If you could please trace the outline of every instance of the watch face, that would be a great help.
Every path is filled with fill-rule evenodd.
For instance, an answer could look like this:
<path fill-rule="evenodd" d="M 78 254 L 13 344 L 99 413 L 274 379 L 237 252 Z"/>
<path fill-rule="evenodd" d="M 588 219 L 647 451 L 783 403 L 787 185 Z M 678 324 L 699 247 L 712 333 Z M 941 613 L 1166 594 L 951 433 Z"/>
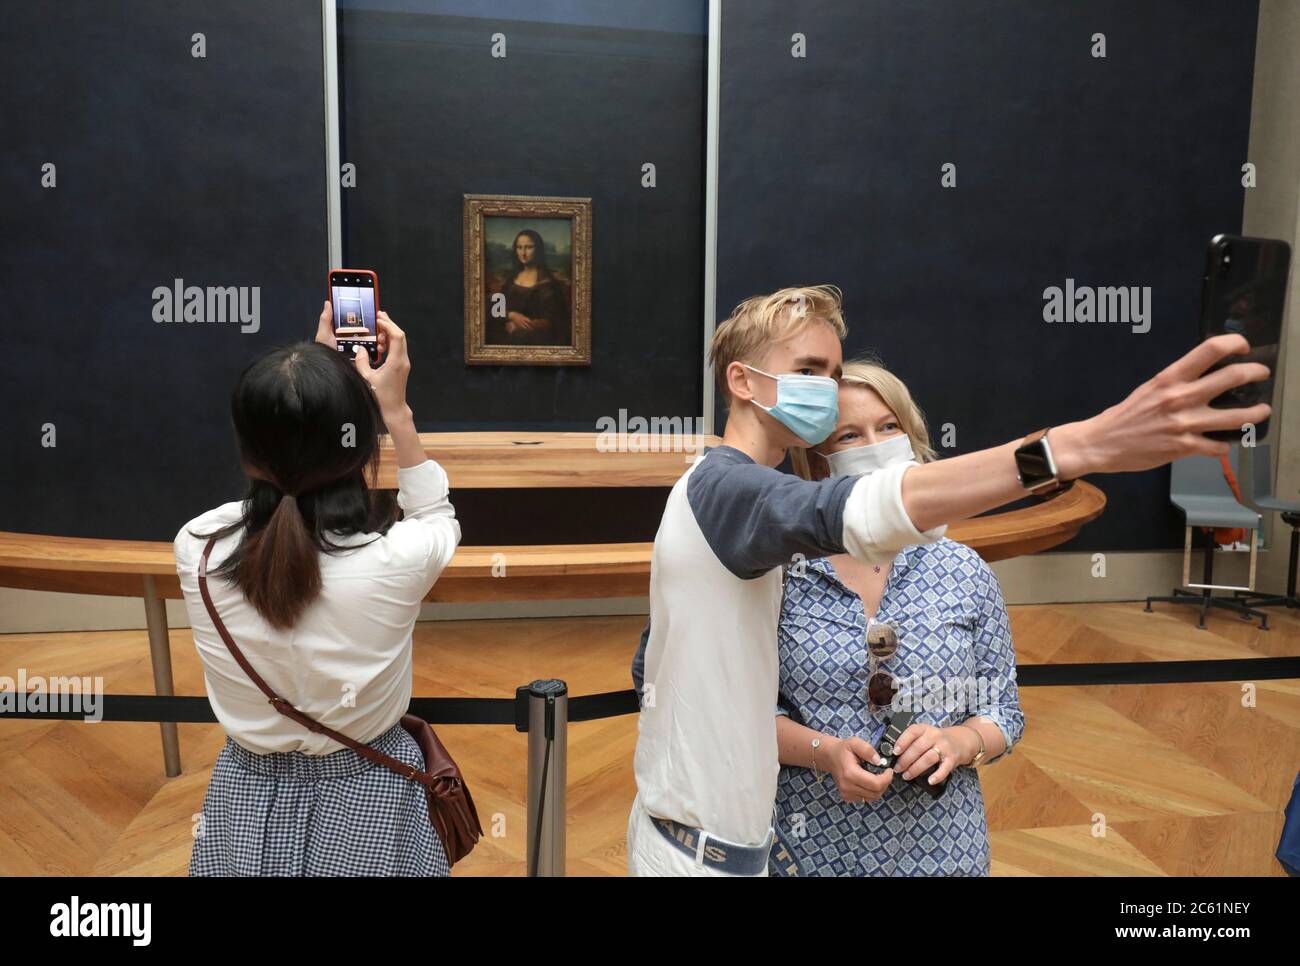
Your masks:
<path fill-rule="evenodd" d="M 1029 488 L 1054 479 L 1055 473 L 1050 456 L 1042 438 L 1031 444 L 1016 451 L 1017 466 L 1023 485 Z"/>

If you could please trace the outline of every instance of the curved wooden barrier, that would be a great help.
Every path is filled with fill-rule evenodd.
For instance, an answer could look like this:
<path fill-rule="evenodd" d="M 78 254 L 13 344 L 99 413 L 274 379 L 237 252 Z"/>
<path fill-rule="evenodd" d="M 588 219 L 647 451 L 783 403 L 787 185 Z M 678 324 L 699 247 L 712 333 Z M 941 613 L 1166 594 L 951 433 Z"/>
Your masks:
<path fill-rule="evenodd" d="M 426 599 L 431 602 L 472 602 L 497 600 L 577 599 L 647 595 L 652 543 L 615 544 L 460 547 Z M 44 536 L 0 531 L 0 587 L 109 596 L 142 596 L 142 578 L 151 578 L 156 595 L 163 599 L 182 599 L 171 543 Z"/>
<path fill-rule="evenodd" d="M 1100 516 L 1106 505 L 1106 497 L 1098 488 L 1082 480 L 1076 480 L 1067 488 L 1031 505 L 1014 510 L 969 519 L 950 526 L 947 536 L 978 551 L 986 561 L 991 562 L 1034 553 L 1059 545 L 1074 537 L 1084 525 Z"/>
<path fill-rule="evenodd" d="M 453 489 L 657 487 L 671 487 L 703 448 L 721 445 L 721 438 L 712 435 L 560 432 L 464 432 L 456 433 L 422 433 L 419 437 L 428 457 L 437 461 L 447 473 Z M 377 485 L 381 488 L 396 488 L 396 463 L 390 441 L 384 436 Z M 658 421 L 680 424 L 680 419 Z"/>
<path fill-rule="evenodd" d="M 647 592 L 652 543 L 460 547 L 427 599 L 438 603 L 495 600 L 579 599 L 616 596 L 644 596 Z M 61 537 L 0 531 L 0 586 L 28 589 L 113 596 L 141 596 L 141 578 L 152 577 L 157 595 L 166 599 L 181 599 L 171 544 L 160 542 Z M 1105 496 L 1092 485 L 1079 480 L 1071 488 L 1032 506 L 962 521 L 949 527 L 948 537 L 971 546 L 990 562 L 1037 552 L 1067 541 L 1105 509 Z"/>
<path fill-rule="evenodd" d="M 157 695 L 173 694 L 171 660 L 164 600 L 182 598 L 171 543 L 62 537 L 0 531 L 0 587 L 112 596 L 141 596 L 144 604 Z M 652 543 L 621 544 L 460 547 L 426 599 L 435 602 L 474 602 L 640 596 L 648 594 Z M 1087 482 L 1077 481 L 1072 487 L 1032 506 L 968 520 L 950 527 L 947 536 L 973 547 L 989 562 L 1037 552 L 1067 541 L 1105 509 L 1105 495 Z M 166 774 L 170 777 L 180 774 L 180 755 L 175 723 L 161 723 Z"/>

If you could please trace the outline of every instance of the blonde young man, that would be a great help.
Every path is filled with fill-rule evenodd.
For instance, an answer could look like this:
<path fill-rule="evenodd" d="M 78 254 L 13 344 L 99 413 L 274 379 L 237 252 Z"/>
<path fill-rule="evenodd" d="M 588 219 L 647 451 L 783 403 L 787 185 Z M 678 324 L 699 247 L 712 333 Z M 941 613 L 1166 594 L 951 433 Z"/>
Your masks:
<path fill-rule="evenodd" d="M 766 875 L 779 763 L 773 713 L 778 687 L 777 628 L 782 587 L 781 566 L 795 560 L 847 553 L 867 563 L 884 564 L 906 546 L 936 541 L 954 522 L 1091 473 L 1146 470 L 1188 455 L 1226 455 L 1229 445 L 1200 435 L 1267 419 L 1268 405 L 1233 410 L 1211 409 L 1206 403 L 1225 390 L 1268 377 L 1265 365 L 1239 362 L 1205 375 L 1215 361 L 1249 350 L 1245 338 L 1234 335 L 1209 339 L 1132 392 L 1124 401 L 1086 420 L 1058 425 L 983 451 L 921 465 L 903 462 L 865 476 L 836 476 L 815 483 L 775 470 L 788 449 L 817 445 L 835 428 L 844 325 L 838 288 L 821 286 L 789 289 L 743 301 L 715 334 L 708 355 L 730 408 L 722 446 L 708 448 L 674 486 L 667 501 L 652 556 L 650 617 L 632 668 L 642 699 L 635 767 L 637 790 L 628 825 L 628 865 L 632 875 Z M 863 791 L 877 798 L 894 776 L 888 770 L 863 782 Z M 879 761 L 870 746 L 859 740 L 854 749 L 864 760 Z"/>

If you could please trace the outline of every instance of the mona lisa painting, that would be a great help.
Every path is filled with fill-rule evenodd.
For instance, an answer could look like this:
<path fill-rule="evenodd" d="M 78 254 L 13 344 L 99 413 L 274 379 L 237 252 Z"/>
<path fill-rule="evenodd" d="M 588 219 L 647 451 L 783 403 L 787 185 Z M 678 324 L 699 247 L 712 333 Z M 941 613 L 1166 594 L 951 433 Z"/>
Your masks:
<path fill-rule="evenodd" d="M 464 203 L 465 313 L 465 358 L 467 364 L 561 365 L 589 365 L 591 360 L 590 287 L 591 202 L 590 198 L 466 195 Z"/>

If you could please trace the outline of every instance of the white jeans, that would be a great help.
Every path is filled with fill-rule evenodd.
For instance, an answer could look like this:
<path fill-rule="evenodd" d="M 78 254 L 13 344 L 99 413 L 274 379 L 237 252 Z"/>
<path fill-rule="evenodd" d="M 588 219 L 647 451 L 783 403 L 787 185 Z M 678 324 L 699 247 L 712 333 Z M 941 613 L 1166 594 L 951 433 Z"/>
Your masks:
<path fill-rule="evenodd" d="M 627 837 L 628 871 L 630 876 L 703 876 L 736 877 L 731 874 L 707 865 L 677 848 L 655 827 L 648 812 L 642 807 L 639 795 L 634 800 L 629 817 Z M 768 872 L 765 864 L 760 876 L 767 876 Z"/>

